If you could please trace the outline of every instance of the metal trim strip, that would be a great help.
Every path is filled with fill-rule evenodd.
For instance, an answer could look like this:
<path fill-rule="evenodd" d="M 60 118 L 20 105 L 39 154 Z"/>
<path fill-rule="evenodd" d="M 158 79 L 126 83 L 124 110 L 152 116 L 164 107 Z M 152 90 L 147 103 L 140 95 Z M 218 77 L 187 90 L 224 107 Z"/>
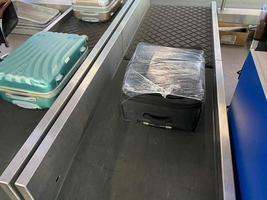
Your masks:
<path fill-rule="evenodd" d="M 211 5 L 212 11 L 212 15 L 213 37 L 214 46 L 215 66 L 216 79 L 217 95 L 218 117 L 219 125 L 218 123 L 220 142 L 220 154 L 221 162 L 222 184 L 222 191 L 224 200 L 236 200 L 235 186 L 234 179 L 232 157 L 230 139 L 227 114 L 226 105 L 225 95 L 224 78 L 222 63 L 221 51 L 219 35 L 218 19 L 217 10 L 217 6 L 215 1 L 212 1 Z"/>

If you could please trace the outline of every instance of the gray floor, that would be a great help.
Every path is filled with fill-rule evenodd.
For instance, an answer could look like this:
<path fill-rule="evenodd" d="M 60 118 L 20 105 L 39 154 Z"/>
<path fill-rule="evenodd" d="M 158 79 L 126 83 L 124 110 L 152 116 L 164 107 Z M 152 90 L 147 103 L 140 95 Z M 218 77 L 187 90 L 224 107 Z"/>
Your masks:
<path fill-rule="evenodd" d="M 261 8 L 262 4 L 267 2 L 266 0 L 226 0 L 226 7 L 231 8 L 248 8 L 257 9 Z M 169 3 L 173 4 L 182 5 L 189 5 L 193 6 L 198 5 L 205 6 L 209 6 L 211 0 L 150 0 L 153 2 L 160 4 L 164 3 L 165 4 Z M 71 4 L 71 0 L 53 0 L 53 4 L 54 3 L 63 4 Z M 27 2 L 44 3 L 48 3 L 52 1 L 52 0 L 23 0 Z M 217 4 L 220 5 L 221 4 L 221 0 L 215 0 L 219 3 Z"/>
<path fill-rule="evenodd" d="M 227 105 L 230 105 L 232 97 L 234 93 L 236 86 L 238 82 L 238 76 L 237 72 L 242 69 L 243 64 L 247 56 L 248 52 L 248 47 L 246 46 L 240 46 L 222 45 L 222 56 L 224 73 L 225 85 L 226 99 Z"/>
<path fill-rule="evenodd" d="M 260 9 L 264 3 L 267 3 L 267 1 L 265 0 L 226 0 L 226 7 L 231 8 L 241 8 L 256 9 Z M 218 2 L 220 2 L 219 0 Z"/>
<path fill-rule="evenodd" d="M 264 3 L 267 3 L 267 0 L 226 0 L 226 7 L 229 8 L 237 8 L 254 9 L 260 9 Z M 205 6 L 209 6 L 211 0 L 150 0 L 154 3 L 159 4 L 170 4 L 174 5 L 174 4 L 178 5 L 189 6 L 199 6 L 197 5 Z M 220 6 L 222 0 L 216 0 L 218 4 L 218 6 Z"/>

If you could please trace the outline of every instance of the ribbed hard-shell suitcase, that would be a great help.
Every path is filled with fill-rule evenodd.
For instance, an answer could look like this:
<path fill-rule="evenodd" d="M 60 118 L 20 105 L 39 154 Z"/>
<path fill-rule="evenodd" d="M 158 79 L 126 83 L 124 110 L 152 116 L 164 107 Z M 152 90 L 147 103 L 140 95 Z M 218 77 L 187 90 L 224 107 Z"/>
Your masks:
<path fill-rule="evenodd" d="M 101 22 L 108 21 L 115 13 L 121 5 L 123 1 L 121 0 L 77 0 L 72 6 L 76 17 L 84 21 L 93 22 Z"/>
<path fill-rule="evenodd" d="M 87 54 L 87 36 L 81 36 L 74 34 L 70 34 L 50 32 L 40 32 L 31 37 L 19 47 L 9 54 L 0 64 L 0 90 L 1 98 L 24 108 L 38 109 L 50 107 L 68 81 Z"/>

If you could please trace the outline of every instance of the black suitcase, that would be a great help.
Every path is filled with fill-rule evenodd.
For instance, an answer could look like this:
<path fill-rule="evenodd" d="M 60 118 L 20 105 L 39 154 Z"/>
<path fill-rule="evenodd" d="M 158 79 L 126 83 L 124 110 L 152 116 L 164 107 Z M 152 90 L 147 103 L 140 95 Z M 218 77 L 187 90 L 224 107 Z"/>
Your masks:
<path fill-rule="evenodd" d="M 204 57 L 199 59 L 194 58 L 192 63 L 191 49 L 186 57 L 183 50 L 181 58 L 181 65 L 179 55 L 183 49 L 177 49 L 140 44 L 137 48 L 136 52 L 130 62 L 126 73 L 122 90 L 121 104 L 124 118 L 128 121 L 134 121 L 153 126 L 171 129 L 174 128 L 189 131 L 193 131 L 197 126 L 202 108 L 204 96 Z M 157 60 L 157 64 L 151 61 L 152 57 L 159 54 L 158 50 L 163 58 L 164 59 Z M 161 93 L 161 88 L 167 89 L 172 88 L 169 93 Z M 166 58 L 163 54 L 167 51 L 169 54 L 171 51 L 171 57 L 166 54 Z M 188 55 L 189 55 L 189 65 L 186 65 Z M 199 69 L 194 70 L 195 64 Z M 180 88 L 176 86 L 181 86 Z"/>
<path fill-rule="evenodd" d="M 197 126 L 202 108 L 202 103 L 201 101 L 184 98 L 175 97 L 171 97 L 163 98 L 162 96 L 154 94 L 147 94 L 130 98 L 124 94 L 122 98 L 125 99 L 122 101 L 123 115 L 126 120 L 134 121 L 144 123 L 142 124 L 148 125 L 170 129 L 175 128 L 184 130 L 193 131 Z"/>

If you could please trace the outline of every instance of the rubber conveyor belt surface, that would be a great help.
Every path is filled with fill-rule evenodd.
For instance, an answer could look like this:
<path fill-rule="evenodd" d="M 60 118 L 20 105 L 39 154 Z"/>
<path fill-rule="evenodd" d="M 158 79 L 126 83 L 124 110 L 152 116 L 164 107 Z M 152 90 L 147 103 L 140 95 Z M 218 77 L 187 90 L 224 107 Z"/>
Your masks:
<path fill-rule="evenodd" d="M 6 102 L 0 99 L 0 120 L 1 118 L 0 125 L 0 175 L 2 173 L 17 152 L 26 140 L 30 134 L 44 115 L 47 110 L 30 110 L 24 109 Z M 1 200 L 1 195 L 0 198 Z"/>
<path fill-rule="evenodd" d="M 87 35 L 88 37 L 88 42 L 89 40 L 88 46 L 89 52 L 93 49 L 95 45 L 111 23 L 111 21 L 110 21 L 103 23 L 91 23 L 82 21 L 78 19 L 73 15 L 69 18 L 69 19 L 62 24 L 60 26 L 56 31 L 59 32 L 70 33 L 82 35 Z"/>
<path fill-rule="evenodd" d="M 128 51 L 125 57 L 128 61 L 132 56 L 138 43 L 141 42 L 146 42 L 158 45 L 173 47 L 195 48 L 202 49 L 205 51 L 206 66 L 213 67 L 213 52 L 212 45 L 213 47 L 212 38 L 213 38 L 212 33 L 211 10 L 210 8 L 202 7 L 189 7 L 166 5 L 152 5 L 148 11 L 135 37 L 133 42 Z"/>
<path fill-rule="evenodd" d="M 58 199 L 63 200 L 80 200 L 95 199 L 108 200 L 112 199 L 121 200 L 134 200 L 138 199 L 155 200 L 177 199 L 190 200 L 216 200 L 216 182 L 214 152 L 214 132 L 212 107 L 214 106 L 213 97 L 213 69 L 206 69 L 206 80 L 207 94 L 206 105 L 202 114 L 199 125 L 195 133 L 186 133 L 182 131 L 174 130 L 168 130 L 150 127 L 135 123 L 130 123 L 123 120 L 121 115 L 120 98 L 122 82 L 125 70 L 128 63 L 127 61 L 123 61 L 111 85 L 105 90 L 92 120 L 88 125 L 75 158 L 59 195 Z"/>

